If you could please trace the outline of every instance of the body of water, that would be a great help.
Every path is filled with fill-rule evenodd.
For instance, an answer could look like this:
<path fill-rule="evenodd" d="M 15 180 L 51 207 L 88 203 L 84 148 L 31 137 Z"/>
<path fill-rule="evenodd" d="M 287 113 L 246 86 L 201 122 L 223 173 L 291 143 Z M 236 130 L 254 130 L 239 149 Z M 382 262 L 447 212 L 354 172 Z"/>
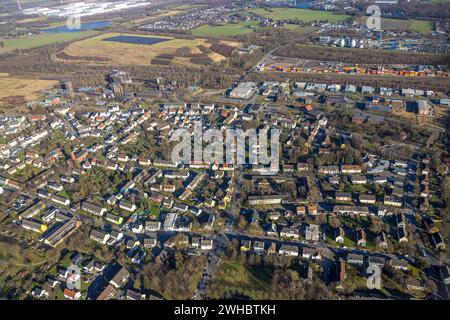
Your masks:
<path fill-rule="evenodd" d="M 72 32 L 87 31 L 111 25 L 111 21 L 98 21 L 96 22 L 88 22 L 84 23 L 82 22 L 80 26 L 80 29 L 73 29 L 69 28 L 65 25 L 60 27 L 46 28 L 48 29 L 41 30 L 45 33 L 67 33 Z"/>
<path fill-rule="evenodd" d="M 128 36 L 116 36 L 108 38 L 103 39 L 103 41 L 108 41 L 125 43 L 136 44 L 140 44 L 151 45 L 155 44 L 172 40 L 171 38 L 162 38 L 152 37 L 134 36 L 130 36 L 126 35 Z"/>
<path fill-rule="evenodd" d="M 297 2 L 296 7 L 302 9 L 306 9 L 310 8 L 310 6 L 314 3 L 312 2 L 301 2 L 303 3 L 298 3 Z"/>

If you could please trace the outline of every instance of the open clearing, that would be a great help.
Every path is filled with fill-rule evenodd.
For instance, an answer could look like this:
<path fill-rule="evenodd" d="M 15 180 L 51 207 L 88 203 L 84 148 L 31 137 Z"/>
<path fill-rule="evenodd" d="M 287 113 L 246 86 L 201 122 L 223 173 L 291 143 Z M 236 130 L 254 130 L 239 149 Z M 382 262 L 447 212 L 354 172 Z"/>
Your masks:
<path fill-rule="evenodd" d="M 44 256 L 35 252 L 30 248 L 25 248 L 16 243 L 13 243 L 9 240 L 2 237 L 0 241 L 0 283 L 2 283 L 2 290 L 7 290 L 6 283 L 12 284 L 11 283 L 12 278 L 19 276 L 18 285 L 22 285 L 21 280 L 24 276 L 33 272 L 33 270 L 47 262 Z"/>
<path fill-rule="evenodd" d="M 16 49 L 28 49 L 47 45 L 57 43 L 61 43 L 70 41 L 78 39 L 86 38 L 97 34 L 100 32 L 89 30 L 91 31 L 73 32 L 66 33 L 46 34 L 39 34 L 30 36 L 22 37 L 11 39 L 0 39 L 1 42 L 3 42 L 4 47 L 0 49 L 0 53 L 10 51 Z"/>
<path fill-rule="evenodd" d="M 53 86 L 59 82 L 52 80 L 46 80 L 26 78 L 17 78 L 9 76 L 8 74 L 0 73 L 0 105 L 4 104 L 4 99 L 11 97 L 22 97 L 27 100 L 31 100 L 37 98 L 39 93 L 43 90 L 49 89 Z"/>
<path fill-rule="evenodd" d="M 268 9 L 262 8 L 259 8 L 248 11 L 250 12 L 267 18 L 278 19 L 296 19 L 307 23 L 312 22 L 318 20 L 326 20 L 331 23 L 334 23 L 339 21 L 343 21 L 351 17 L 348 15 L 336 15 L 330 12 L 326 11 L 310 10 L 306 9 L 286 8 L 276 8 Z"/>
<path fill-rule="evenodd" d="M 180 64 L 194 66 L 198 64 L 202 64 L 212 62 L 216 63 L 226 59 L 226 54 L 219 52 L 218 45 L 214 45 L 206 39 L 197 38 L 193 39 L 182 39 L 170 37 L 144 35 L 134 34 L 106 33 L 95 37 L 72 43 L 66 47 L 62 55 L 57 55 L 56 59 L 63 60 L 69 62 L 91 61 L 96 64 L 113 65 L 145 65 L 158 64 L 162 65 L 175 64 Z M 134 38 L 140 37 L 170 39 L 170 40 L 153 44 L 154 45 L 105 41 L 103 40 L 119 36 L 129 36 Z M 239 43 L 230 41 L 220 41 L 216 43 L 229 48 L 239 47 Z"/>
<path fill-rule="evenodd" d="M 260 267 L 246 267 L 239 263 L 228 262 L 224 262 L 220 268 L 213 282 L 209 291 L 213 298 L 219 298 L 227 297 L 227 293 L 236 296 L 245 296 L 254 299 L 264 299 L 269 297 L 270 289 L 270 284 L 272 276 L 272 271 L 266 268 Z"/>

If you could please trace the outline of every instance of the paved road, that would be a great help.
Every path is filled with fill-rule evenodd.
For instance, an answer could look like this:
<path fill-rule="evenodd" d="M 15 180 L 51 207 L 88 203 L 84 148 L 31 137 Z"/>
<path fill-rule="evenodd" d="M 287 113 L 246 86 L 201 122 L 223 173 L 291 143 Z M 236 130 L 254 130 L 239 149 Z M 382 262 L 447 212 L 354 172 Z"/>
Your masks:
<path fill-rule="evenodd" d="M 245 75 L 255 70 L 257 67 L 258 66 L 265 62 L 272 57 L 272 53 L 276 51 L 280 47 L 276 47 L 269 52 L 256 64 L 248 71 L 245 74 Z"/>
<path fill-rule="evenodd" d="M 394 258 L 399 258 L 407 260 L 411 263 L 415 262 L 411 258 L 404 256 L 400 256 L 395 254 L 391 254 L 382 252 L 373 252 L 366 250 L 362 248 L 342 247 L 336 247 L 329 245 L 322 241 L 315 243 L 309 243 L 304 241 L 294 240 L 286 240 L 264 236 L 256 236 L 245 234 L 238 232 L 226 232 L 225 234 L 231 239 L 258 241 L 262 241 L 268 244 L 274 242 L 279 245 L 290 245 L 299 247 L 304 248 L 314 248 L 320 250 L 322 254 L 325 253 L 329 256 L 333 254 L 341 255 L 349 253 L 360 254 L 368 256 L 378 256 L 391 259 Z M 435 263 L 438 261 L 433 261 L 432 265 L 440 265 Z"/>
<path fill-rule="evenodd" d="M 225 235 L 221 234 L 217 234 L 213 236 L 214 243 L 213 246 L 213 250 L 210 251 L 207 257 L 208 258 L 208 262 L 197 287 L 196 291 L 193 296 L 194 300 L 203 300 L 214 275 L 218 269 L 221 260 L 221 256 L 224 250 L 229 243 L 228 239 Z"/>

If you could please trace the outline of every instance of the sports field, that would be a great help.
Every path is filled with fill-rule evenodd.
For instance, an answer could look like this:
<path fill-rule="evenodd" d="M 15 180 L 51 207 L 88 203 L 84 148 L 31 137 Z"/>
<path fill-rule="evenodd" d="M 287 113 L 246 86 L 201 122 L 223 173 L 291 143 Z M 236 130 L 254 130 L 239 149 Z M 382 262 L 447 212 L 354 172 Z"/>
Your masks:
<path fill-rule="evenodd" d="M 263 8 L 259 8 L 248 11 L 250 12 L 267 18 L 271 18 L 276 20 L 289 19 L 296 19 L 307 23 L 312 22 L 318 20 L 326 20 L 331 23 L 333 23 L 346 20 L 351 17 L 349 15 L 335 14 L 331 12 L 325 11 L 303 9 L 289 8 L 273 8 L 269 9 Z"/>
<path fill-rule="evenodd" d="M 176 64 L 190 65 L 201 64 L 206 61 L 214 62 L 219 62 L 227 58 L 226 56 L 211 50 L 212 44 L 205 39 L 200 38 L 190 39 L 182 39 L 170 37 L 133 34 L 108 33 L 72 43 L 65 48 L 64 54 L 56 57 L 60 59 L 75 62 L 92 60 L 95 64 L 116 65 L 125 65 Z M 140 37 L 170 39 L 167 41 L 161 42 L 150 45 L 146 44 L 106 41 L 105 39 L 120 36 L 124 37 L 128 36 L 133 38 Z M 220 41 L 219 44 L 230 47 L 238 47 L 240 43 L 229 41 Z"/>

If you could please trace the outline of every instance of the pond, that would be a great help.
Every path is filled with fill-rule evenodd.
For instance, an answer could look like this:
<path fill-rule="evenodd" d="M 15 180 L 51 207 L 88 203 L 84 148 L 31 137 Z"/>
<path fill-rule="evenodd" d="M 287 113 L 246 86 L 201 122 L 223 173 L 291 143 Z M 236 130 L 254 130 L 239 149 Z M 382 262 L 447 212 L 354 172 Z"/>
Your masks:
<path fill-rule="evenodd" d="M 172 40 L 171 38 L 148 37 L 137 36 L 116 36 L 112 37 L 103 39 L 103 41 L 108 41 L 124 43 L 136 44 L 140 44 L 151 45 L 155 44 Z"/>
<path fill-rule="evenodd" d="M 315 2 L 304 2 L 300 3 L 296 3 L 296 8 L 305 9 L 307 9 L 311 7 L 311 5 Z"/>
<path fill-rule="evenodd" d="M 63 26 L 44 29 L 43 28 L 42 32 L 47 33 L 67 33 L 72 32 L 87 31 L 108 26 L 112 24 L 110 21 L 98 21 L 94 22 L 88 22 L 84 23 L 82 22 L 80 26 L 80 29 L 73 29 L 69 28 L 65 25 Z"/>

